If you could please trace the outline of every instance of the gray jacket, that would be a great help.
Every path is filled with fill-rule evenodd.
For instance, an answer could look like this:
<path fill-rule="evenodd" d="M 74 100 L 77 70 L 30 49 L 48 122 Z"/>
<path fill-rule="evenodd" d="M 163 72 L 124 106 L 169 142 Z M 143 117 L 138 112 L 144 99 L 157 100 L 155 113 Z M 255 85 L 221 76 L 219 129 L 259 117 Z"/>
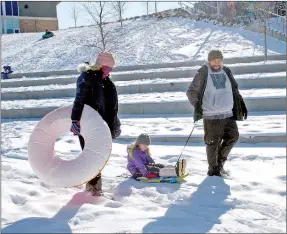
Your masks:
<path fill-rule="evenodd" d="M 198 121 L 199 120 L 203 117 L 202 102 L 203 97 L 205 90 L 207 82 L 208 72 L 208 67 L 204 64 L 198 71 L 188 89 L 186 93 L 190 103 L 193 105 L 194 109 L 194 122 Z M 234 116 L 236 120 L 243 120 L 243 111 L 244 107 L 246 110 L 245 104 L 242 97 L 239 92 L 237 83 L 234 78 L 229 68 L 224 66 L 223 69 L 226 73 L 231 83 L 234 103 L 232 111 L 233 111 L 233 116 Z"/>

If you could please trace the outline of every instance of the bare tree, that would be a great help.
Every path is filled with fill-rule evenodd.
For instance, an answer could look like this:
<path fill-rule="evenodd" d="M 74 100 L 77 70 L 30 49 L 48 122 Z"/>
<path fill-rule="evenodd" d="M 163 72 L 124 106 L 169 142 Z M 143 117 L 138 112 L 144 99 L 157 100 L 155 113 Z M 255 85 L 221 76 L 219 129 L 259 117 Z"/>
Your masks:
<path fill-rule="evenodd" d="M 158 12 L 157 9 L 157 1 L 155 1 L 155 12 L 157 13 Z"/>
<path fill-rule="evenodd" d="M 74 20 L 74 26 L 77 27 L 77 21 L 79 16 L 80 10 L 74 2 L 73 4 L 70 11 L 71 18 Z"/>
<path fill-rule="evenodd" d="M 115 2 L 111 3 L 113 4 L 113 7 L 117 14 L 118 14 L 119 20 L 121 24 L 121 28 L 123 25 L 123 15 L 125 8 L 126 2 L 120 1 Z"/>
<path fill-rule="evenodd" d="M 146 2 L 147 12 L 147 17 L 149 13 L 149 2 Z"/>
<path fill-rule="evenodd" d="M 105 29 L 105 25 L 108 23 L 107 18 L 108 17 L 110 13 L 108 13 L 107 8 L 107 2 L 99 1 L 97 2 L 88 2 L 82 3 L 82 5 L 84 9 L 89 15 L 92 19 L 93 21 L 96 25 L 100 34 L 101 40 L 101 45 L 94 45 L 104 51 L 107 49 L 108 40 L 108 36 L 109 32 Z"/>

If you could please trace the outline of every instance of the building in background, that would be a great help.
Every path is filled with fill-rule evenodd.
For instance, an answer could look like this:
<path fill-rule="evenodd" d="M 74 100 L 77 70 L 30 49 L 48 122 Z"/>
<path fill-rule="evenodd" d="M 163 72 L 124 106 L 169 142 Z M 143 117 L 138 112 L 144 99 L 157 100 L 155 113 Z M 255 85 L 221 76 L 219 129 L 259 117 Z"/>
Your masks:
<path fill-rule="evenodd" d="M 1 1 L 1 12 L 2 30 L 2 34 L 18 33 L 35 32 L 43 32 L 47 29 L 51 31 L 58 30 L 57 5 L 61 2 L 55 2 L 49 1 L 45 2 L 19 1 Z"/>

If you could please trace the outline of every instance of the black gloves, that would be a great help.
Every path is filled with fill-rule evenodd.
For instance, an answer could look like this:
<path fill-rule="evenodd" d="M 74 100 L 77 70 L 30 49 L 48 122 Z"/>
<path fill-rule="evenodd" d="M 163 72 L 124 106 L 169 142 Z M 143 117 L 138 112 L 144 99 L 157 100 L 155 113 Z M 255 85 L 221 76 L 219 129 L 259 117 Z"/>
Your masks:
<path fill-rule="evenodd" d="M 246 120 L 248 115 L 248 111 L 244 102 L 245 101 L 241 101 L 241 106 L 244 120 L 245 119 Z"/>

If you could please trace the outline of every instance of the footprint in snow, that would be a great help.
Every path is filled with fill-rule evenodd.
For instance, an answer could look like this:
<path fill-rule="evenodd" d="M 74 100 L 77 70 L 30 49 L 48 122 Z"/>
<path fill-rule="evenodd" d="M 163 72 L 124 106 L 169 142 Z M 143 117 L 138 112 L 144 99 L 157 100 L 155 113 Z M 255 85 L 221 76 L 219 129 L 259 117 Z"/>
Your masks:
<path fill-rule="evenodd" d="M 261 185 L 261 183 L 255 182 L 253 182 L 249 183 L 253 186 L 257 186 Z"/>
<path fill-rule="evenodd" d="M 10 171 L 12 169 L 10 165 L 6 164 L 2 164 L 2 170 L 5 171 Z"/>
<path fill-rule="evenodd" d="M 16 205 L 22 206 L 26 204 L 26 197 L 17 195 L 10 195 L 11 199 L 12 202 Z"/>
<path fill-rule="evenodd" d="M 38 192 L 34 190 L 30 191 L 28 193 L 29 196 L 34 196 L 32 197 L 36 196 L 39 196 L 39 192 Z"/>
<path fill-rule="evenodd" d="M 184 129 L 181 128 L 175 128 L 171 129 L 171 131 L 180 131 Z"/>
<path fill-rule="evenodd" d="M 286 182 L 286 175 L 281 175 L 283 176 L 278 176 L 278 178 L 284 182 Z"/>
<path fill-rule="evenodd" d="M 40 182 L 41 186 L 47 189 L 50 189 L 49 185 L 46 184 L 42 182 L 41 183 Z"/>
<path fill-rule="evenodd" d="M 160 158 L 162 159 L 166 159 L 167 160 L 172 159 L 178 157 L 174 155 L 167 155 Z"/>
<path fill-rule="evenodd" d="M 115 208 L 119 208 L 123 206 L 123 204 L 119 202 L 113 201 L 115 202 L 109 202 L 105 204 L 105 207 Z"/>

